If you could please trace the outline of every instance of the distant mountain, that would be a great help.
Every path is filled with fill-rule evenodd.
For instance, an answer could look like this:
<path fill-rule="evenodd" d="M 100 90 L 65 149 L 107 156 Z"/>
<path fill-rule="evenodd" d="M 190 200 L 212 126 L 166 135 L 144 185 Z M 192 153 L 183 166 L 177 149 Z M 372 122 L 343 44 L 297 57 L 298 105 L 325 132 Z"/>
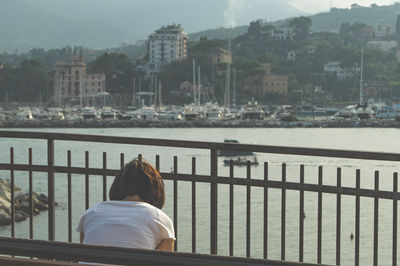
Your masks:
<path fill-rule="evenodd" d="M 5 51 L 12 52 L 16 49 L 20 51 L 25 51 L 36 47 L 49 48 L 56 48 L 67 45 L 80 45 L 91 48 L 98 48 L 117 47 L 121 42 L 132 43 L 138 40 L 145 39 L 161 26 L 174 23 L 182 24 L 186 32 L 191 33 L 211 29 L 241 25 L 248 25 L 250 21 L 261 18 L 269 21 L 304 14 L 289 4 L 289 0 L 204 0 L 200 1 L 178 0 L 73 0 L 0 0 L 0 52 Z"/>
<path fill-rule="evenodd" d="M 275 24 L 284 23 L 284 19 L 305 14 L 290 5 L 290 0 L 205 0 L 199 1 L 177 0 L 59 0 L 0 0 L 0 52 L 26 51 L 38 47 L 47 49 L 52 48 L 57 48 L 68 45 L 102 49 L 112 47 L 117 47 L 122 43 L 131 44 L 138 40 L 143 40 L 161 26 L 174 23 L 182 24 L 186 32 L 190 34 L 190 39 L 197 39 L 201 36 L 206 36 L 210 39 L 217 38 L 232 38 L 246 32 L 249 22 L 258 19 L 264 19 Z M 340 9 L 334 8 L 328 12 L 321 13 L 311 16 L 314 31 L 338 31 L 343 22 L 352 23 L 356 21 L 374 26 L 380 19 L 394 26 L 397 16 L 400 12 L 400 2 L 390 6 L 379 6 L 365 7 L 355 6 L 350 9 Z"/>
<path fill-rule="evenodd" d="M 313 25 L 312 29 L 315 31 L 338 31 L 340 27 L 343 22 L 348 22 L 352 24 L 356 22 L 364 23 L 368 25 L 373 26 L 380 20 L 392 25 L 394 31 L 397 17 L 400 13 L 400 3 L 396 3 L 392 5 L 383 6 L 373 5 L 370 7 L 355 6 L 349 9 L 344 9 L 332 8 L 330 12 L 315 14 L 317 15 L 310 16 Z"/>
<path fill-rule="evenodd" d="M 59 47 L 67 45 L 81 45 L 96 48 L 100 47 L 115 46 L 116 42 L 114 40 L 120 39 L 122 32 L 100 22 L 85 20 L 78 21 L 65 19 L 42 10 L 32 5 L 33 1 L 25 1 L 19 0 L 13 1 L 3 0 L 0 4 L 0 51 L 12 51 L 16 50 L 23 51 L 38 47 L 48 48 Z"/>

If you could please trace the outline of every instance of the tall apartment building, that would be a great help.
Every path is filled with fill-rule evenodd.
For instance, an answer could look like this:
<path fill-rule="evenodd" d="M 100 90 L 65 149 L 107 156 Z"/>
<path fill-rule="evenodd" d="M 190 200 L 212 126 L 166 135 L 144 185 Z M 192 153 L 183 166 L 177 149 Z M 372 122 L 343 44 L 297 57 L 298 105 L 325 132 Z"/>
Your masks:
<path fill-rule="evenodd" d="M 105 92 L 105 74 L 86 74 L 86 64 L 81 56 L 76 56 L 69 62 L 60 62 L 55 65 L 54 94 L 55 100 L 58 105 L 65 100 L 69 100 L 80 97 L 84 97 L 84 98 L 97 96 L 97 94 Z"/>
<path fill-rule="evenodd" d="M 163 65 L 171 63 L 175 61 L 180 61 L 187 57 L 187 35 L 182 28 L 181 24 L 174 24 L 172 25 L 164 26 L 157 30 L 156 30 L 154 34 L 150 35 L 148 40 L 147 47 L 149 58 L 148 64 L 146 69 L 148 73 L 159 73 Z"/>

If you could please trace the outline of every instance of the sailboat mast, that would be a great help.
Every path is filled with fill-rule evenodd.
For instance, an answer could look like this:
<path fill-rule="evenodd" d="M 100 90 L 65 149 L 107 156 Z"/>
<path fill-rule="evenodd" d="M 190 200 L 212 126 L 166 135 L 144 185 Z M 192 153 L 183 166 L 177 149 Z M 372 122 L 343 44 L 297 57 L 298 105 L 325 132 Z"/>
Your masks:
<path fill-rule="evenodd" d="M 158 89 L 159 89 L 158 94 L 159 106 L 161 109 L 162 103 L 162 96 L 161 98 L 162 94 L 162 87 L 161 80 L 159 80 L 159 84 Z"/>
<path fill-rule="evenodd" d="M 230 62 L 227 62 L 226 77 L 225 85 L 224 102 L 224 107 L 229 108 L 230 102 L 230 73 L 231 69 L 230 66 Z M 231 50 L 231 41 L 229 38 L 228 43 L 228 51 L 230 54 Z"/>
<path fill-rule="evenodd" d="M 359 102 L 360 100 L 360 105 L 363 105 L 364 104 L 363 93 L 363 64 L 364 58 L 363 60 L 364 56 L 364 47 L 362 50 L 361 56 L 361 60 L 360 77 L 360 97 Z"/>
<path fill-rule="evenodd" d="M 198 106 L 200 106 L 201 102 L 201 83 L 200 64 L 198 67 L 198 89 L 197 87 L 198 91 Z"/>
<path fill-rule="evenodd" d="M 236 107 L 236 67 L 234 67 L 233 72 L 234 77 L 233 78 L 233 100 L 232 102 L 234 107 Z"/>
<path fill-rule="evenodd" d="M 193 59 L 193 98 L 194 96 L 193 101 L 194 105 L 196 102 L 196 78 L 195 63 L 195 59 Z"/>

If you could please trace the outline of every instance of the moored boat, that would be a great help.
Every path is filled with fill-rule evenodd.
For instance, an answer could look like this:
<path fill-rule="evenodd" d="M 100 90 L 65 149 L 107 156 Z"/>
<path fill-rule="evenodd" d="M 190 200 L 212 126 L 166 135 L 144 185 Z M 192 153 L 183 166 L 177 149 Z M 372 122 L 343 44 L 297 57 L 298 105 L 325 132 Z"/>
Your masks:
<path fill-rule="evenodd" d="M 229 150 L 219 150 L 217 152 L 219 157 L 220 156 L 230 157 L 237 156 L 250 156 L 255 154 L 252 152 L 247 151 Z M 238 143 L 240 142 L 234 139 L 226 139 L 225 138 L 224 143 Z"/>
<path fill-rule="evenodd" d="M 253 160 L 247 160 L 247 158 L 243 158 L 239 157 L 237 159 L 233 160 L 227 160 L 229 159 L 224 160 L 224 165 L 229 167 L 232 161 L 232 165 L 243 166 L 247 166 L 248 164 L 253 165 L 259 165 L 259 163 L 256 156 Z"/>

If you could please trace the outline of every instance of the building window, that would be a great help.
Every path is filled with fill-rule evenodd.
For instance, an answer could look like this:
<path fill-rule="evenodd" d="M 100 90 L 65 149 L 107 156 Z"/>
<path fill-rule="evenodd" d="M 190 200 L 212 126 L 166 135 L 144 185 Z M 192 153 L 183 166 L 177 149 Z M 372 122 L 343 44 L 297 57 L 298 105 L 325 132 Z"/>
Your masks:
<path fill-rule="evenodd" d="M 271 87 L 274 87 L 275 83 L 273 81 L 271 84 Z"/>

